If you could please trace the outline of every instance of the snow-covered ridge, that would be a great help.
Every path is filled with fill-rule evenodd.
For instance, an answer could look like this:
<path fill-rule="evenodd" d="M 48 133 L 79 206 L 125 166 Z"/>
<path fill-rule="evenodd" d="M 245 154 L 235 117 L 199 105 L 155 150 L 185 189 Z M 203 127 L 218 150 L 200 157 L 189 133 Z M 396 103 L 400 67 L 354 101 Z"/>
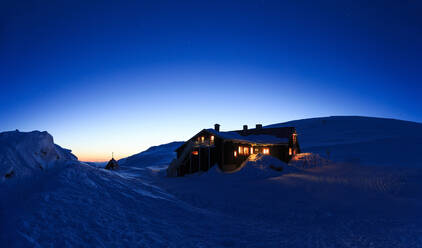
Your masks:
<path fill-rule="evenodd" d="M 118 164 L 125 167 L 147 167 L 166 168 L 171 161 L 176 155 L 175 150 L 185 142 L 173 142 L 158 146 L 153 146 L 148 149 L 147 150 L 119 160 Z"/>
<path fill-rule="evenodd" d="M 273 127 L 294 126 L 297 130 L 299 142 L 302 152 L 310 152 L 319 154 L 334 161 L 341 162 L 348 162 L 356 164 L 373 165 L 404 166 L 422 166 L 420 159 L 412 154 L 418 154 L 422 146 L 422 124 L 414 122 L 393 119 L 369 117 L 351 116 L 333 116 L 327 117 L 315 118 L 291 121 L 267 126 L 268 127 Z"/>
<path fill-rule="evenodd" d="M 0 133 L 0 183 L 1 183 L 18 178 L 24 178 L 51 168 L 71 162 L 77 162 L 77 157 L 72 154 L 70 150 L 65 149 L 55 144 L 53 138 L 49 133 L 37 131 L 27 132 L 12 131 Z"/>

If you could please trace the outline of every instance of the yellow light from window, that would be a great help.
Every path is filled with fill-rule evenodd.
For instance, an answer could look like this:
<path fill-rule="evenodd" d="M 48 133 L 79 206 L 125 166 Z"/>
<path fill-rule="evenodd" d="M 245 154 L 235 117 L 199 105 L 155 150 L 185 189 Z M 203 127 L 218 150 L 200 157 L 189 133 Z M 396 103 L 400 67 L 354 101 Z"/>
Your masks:
<path fill-rule="evenodd" d="M 247 155 L 249 154 L 249 148 L 248 147 L 244 147 L 243 150 L 244 154 Z"/>
<path fill-rule="evenodd" d="M 263 148 L 263 154 L 269 154 L 269 148 Z"/>
<path fill-rule="evenodd" d="M 250 147 L 250 154 L 253 154 L 253 149 L 254 148 Z"/>
<path fill-rule="evenodd" d="M 238 152 L 239 154 L 243 154 L 243 147 L 239 146 L 238 148 Z"/>
<path fill-rule="evenodd" d="M 203 141 L 204 143 L 205 138 L 203 135 L 201 138 L 202 143 Z"/>
<path fill-rule="evenodd" d="M 214 138 L 213 134 L 210 138 L 211 141 L 214 141 L 215 136 Z"/>
<path fill-rule="evenodd" d="M 237 157 L 237 151 L 234 151 L 234 157 Z"/>
<path fill-rule="evenodd" d="M 292 148 L 289 148 L 289 155 L 292 155 Z"/>

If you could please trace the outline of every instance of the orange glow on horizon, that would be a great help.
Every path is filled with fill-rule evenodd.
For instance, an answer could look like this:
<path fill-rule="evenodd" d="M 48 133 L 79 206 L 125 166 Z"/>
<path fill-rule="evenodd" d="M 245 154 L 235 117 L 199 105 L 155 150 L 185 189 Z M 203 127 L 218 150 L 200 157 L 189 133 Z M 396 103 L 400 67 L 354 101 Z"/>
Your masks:
<path fill-rule="evenodd" d="M 71 152 L 77 157 L 79 161 L 88 162 L 108 162 L 112 157 L 112 155 L 98 154 L 78 154 Z M 115 161 L 129 156 L 131 155 L 125 156 L 116 156 L 116 153 L 114 156 Z"/>

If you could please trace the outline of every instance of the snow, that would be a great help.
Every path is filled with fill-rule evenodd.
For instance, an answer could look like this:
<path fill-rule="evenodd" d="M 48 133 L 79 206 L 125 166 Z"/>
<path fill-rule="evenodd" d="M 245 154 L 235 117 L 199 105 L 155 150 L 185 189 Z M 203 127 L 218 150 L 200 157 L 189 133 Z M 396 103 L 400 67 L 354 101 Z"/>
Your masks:
<path fill-rule="evenodd" d="M 54 144 L 52 136 L 46 132 L 41 132 L 37 131 L 26 133 L 27 132 L 12 131 L 0 133 L 0 183 L 8 183 L 31 177 L 42 172 L 67 163 L 77 161 L 77 158 L 68 150 L 64 149 L 59 146 Z"/>
<path fill-rule="evenodd" d="M 146 151 L 118 161 L 121 168 L 117 171 L 110 171 L 69 159 L 57 164 L 51 162 L 49 169 L 37 171 L 40 179 L 35 181 L 25 176 L 25 182 L 31 181 L 30 187 L 23 188 L 19 191 L 5 186 L 9 183 L 0 184 L 0 246 L 11 247 L 384 247 L 422 247 L 422 167 L 412 159 L 397 158 L 388 154 L 394 165 L 385 165 L 386 159 L 370 160 L 373 156 L 388 156 L 378 150 L 366 156 L 358 164 L 349 159 L 347 154 L 356 154 L 360 146 L 342 146 L 349 142 L 347 136 L 351 133 L 352 144 L 365 142 L 372 137 L 365 129 L 374 130 L 371 126 L 360 122 L 378 122 L 380 127 L 392 127 L 391 120 L 354 117 L 340 118 L 325 118 L 295 121 L 303 136 L 300 141 L 307 153 L 300 154 L 287 165 L 271 156 L 259 155 L 249 158 L 237 173 L 223 173 L 215 166 L 209 171 L 176 178 L 166 178 L 164 168 L 176 156 L 174 150 L 183 143 L 176 142 L 150 148 Z M 20 157 L 17 152 L 3 147 L 14 147 L 15 136 L 10 142 L 2 139 L 0 156 Z M 419 133 L 418 124 L 397 121 L 393 121 L 398 129 Z M 43 143 L 43 135 L 34 136 L 30 133 L 25 136 L 33 137 L 34 150 L 20 151 L 28 157 L 39 148 L 36 144 Z M 393 135 L 384 128 L 375 135 L 377 141 Z M 12 165 L 18 173 L 18 167 L 37 168 L 35 163 L 17 163 Z M 334 134 L 324 134 L 325 125 L 332 125 L 338 137 L 334 142 Z M 322 150 L 328 145 L 333 148 L 329 160 Z M 400 143 L 394 143 L 398 148 L 408 138 L 404 135 Z M 341 119 L 336 125 L 328 123 Z M 314 135 L 307 139 L 304 134 Z M 321 139 L 321 145 L 317 141 L 318 135 Z M 3 173 L 5 164 L 0 164 Z M 282 167 L 282 171 L 272 169 Z"/>
<path fill-rule="evenodd" d="M 329 160 L 317 154 L 309 153 L 302 153 L 294 156 L 289 162 L 289 166 L 292 166 L 298 168 L 311 168 L 324 166 L 330 164 Z"/>
<path fill-rule="evenodd" d="M 334 161 L 339 162 L 347 162 L 355 164 L 370 165 L 397 166 L 422 166 L 422 161 L 418 157 L 414 155 L 420 152 L 422 145 L 422 124 L 413 122 L 392 119 L 352 116 L 333 116 L 335 117 L 316 118 L 286 122 L 267 126 L 268 127 L 276 127 L 295 126 L 298 134 L 298 139 L 302 152 L 308 152 L 317 153 Z"/>

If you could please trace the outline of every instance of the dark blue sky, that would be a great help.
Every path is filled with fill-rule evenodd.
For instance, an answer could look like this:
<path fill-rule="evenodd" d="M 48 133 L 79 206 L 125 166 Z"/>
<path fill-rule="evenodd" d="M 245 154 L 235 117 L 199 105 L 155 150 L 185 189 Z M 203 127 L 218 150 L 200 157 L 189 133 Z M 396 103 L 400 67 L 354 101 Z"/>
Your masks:
<path fill-rule="evenodd" d="M 18 129 L 27 131 L 35 129 L 46 130 L 54 135 L 57 143 L 70 148 L 82 159 L 105 159 L 112 150 L 122 157 L 159 143 L 186 139 L 195 132 L 216 122 L 221 123 L 223 129 L 240 128 L 242 124 L 267 124 L 301 118 L 332 115 L 362 115 L 397 118 L 422 122 L 422 72 L 422 1 L 290 1 L 87 1 L 2 1 L 0 8 L 0 131 Z"/>

